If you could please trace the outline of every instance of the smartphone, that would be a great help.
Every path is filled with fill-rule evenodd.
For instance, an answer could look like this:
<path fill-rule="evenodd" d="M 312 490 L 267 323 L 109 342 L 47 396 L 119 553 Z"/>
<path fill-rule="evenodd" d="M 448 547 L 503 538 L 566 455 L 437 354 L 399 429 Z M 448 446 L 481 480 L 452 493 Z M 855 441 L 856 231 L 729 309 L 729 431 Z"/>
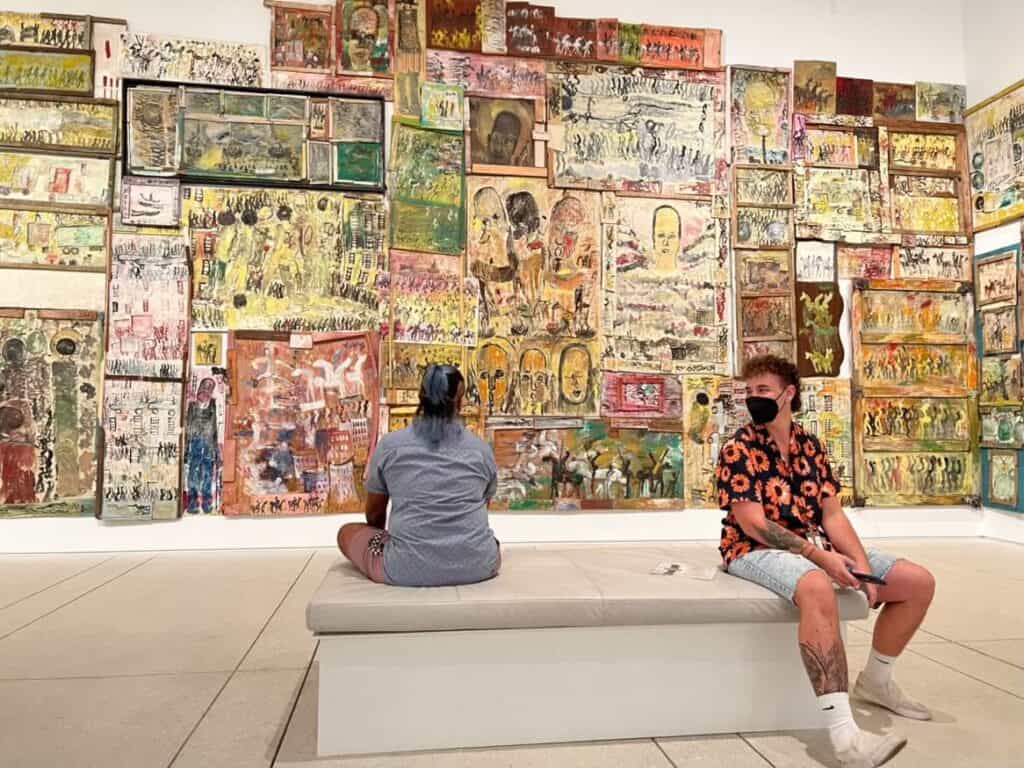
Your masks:
<path fill-rule="evenodd" d="M 850 570 L 850 574 L 862 582 L 882 586 L 887 586 L 887 582 L 883 579 L 873 576 L 875 575 L 862 573 Z"/>

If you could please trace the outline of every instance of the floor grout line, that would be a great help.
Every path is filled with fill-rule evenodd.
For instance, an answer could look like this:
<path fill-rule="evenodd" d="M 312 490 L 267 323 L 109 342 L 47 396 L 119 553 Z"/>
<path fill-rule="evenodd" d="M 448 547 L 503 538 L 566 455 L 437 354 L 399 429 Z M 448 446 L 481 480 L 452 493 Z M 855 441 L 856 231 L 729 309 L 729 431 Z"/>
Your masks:
<path fill-rule="evenodd" d="M 282 597 L 240 659 L 201 714 L 178 748 L 168 764 L 168 768 L 171 768 L 178 759 L 191 739 L 195 734 L 207 715 L 211 712 L 217 701 L 260 639 L 273 619 L 277 614 L 314 558 L 316 553 L 311 551 L 309 556 Z"/>
<path fill-rule="evenodd" d="M 55 613 L 65 607 L 87 596 L 150 562 L 156 558 L 158 554 L 153 554 L 152 556 L 133 566 L 105 581 L 68 600 L 49 611 L 41 615 L 5 634 L 0 636 L 0 641 L 5 640 L 20 631 Z"/>
<path fill-rule="evenodd" d="M 738 736 L 744 743 L 762 759 L 766 764 L 772 768 L 776 766 L 751 742 L 749 740 L 743 733 L 738 734 Z"/>
<path fill-rule="evenodd" d="M 932 658 L 924 654 L 917 650 L 912 650 L 908 649 L 909 652 L 922 658 L 984 685 L 995 690 L 997 690 L 1020 700 L 1024 702 L 1024 696 L 1008 690 L 1001 687 L 943 662 Z"/>
<path fill-rule="evenodd" d="M 69 575 L 64 578 L 4 605 L 0 606 L 0 610 L 5 610 L 64 583 L 100 566 L 115 558 L 112 555 L 81 570 Z"/>
<path fill-rule="evenodd" d="M 293 703 L 282 729 L 280 738 L 275 748 L 274 753 L 269 764 L 269 768 L 273 768 L 277 763 L 285 739 L 289 730 L 303 692 L 316 658 L 319 646 L 319 639 L 316 642 L 304 675 L 298 689 Z"/>
<path fill-rule="evenodd" d="M 231 674 L 233 669 L 208 669 L 206 670 L 184 670 L 165 672 L 120 673 L 96 675 L 64 675 L 44 677 L 0 677 L 0 685 L 13 682 L 35 682 L 122 679 L 175 677 Z M 264 667 L 246 671 L 257 672 L 293 672 L 303 670 L 304 666 L 278 666 L 276 667 Z"/>
<path fill-rule="evenodd" d="M 678 764 L 671 758 L 664 748 L 660 743 L 657 738 L 652 738 L 651 740 L 662 754 L 668 762 L 673 768 L 679 768 Z"/>

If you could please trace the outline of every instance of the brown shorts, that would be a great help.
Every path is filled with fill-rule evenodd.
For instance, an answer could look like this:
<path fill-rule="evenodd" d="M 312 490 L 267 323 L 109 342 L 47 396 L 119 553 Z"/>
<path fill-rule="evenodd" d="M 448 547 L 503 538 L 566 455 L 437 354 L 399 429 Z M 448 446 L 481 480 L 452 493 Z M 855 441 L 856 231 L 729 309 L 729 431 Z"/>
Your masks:
<path fill-rule="evenodd" d="M 364 526 L 350 540 L 348 548 L 343 553 L 356 567 L 360 571 L 371 580 L 378 583 L 389 584 L 383 565 L 383 555 L 384 547 L 389 538 L 389 534 L 385 531 L 368 526 Z"/>

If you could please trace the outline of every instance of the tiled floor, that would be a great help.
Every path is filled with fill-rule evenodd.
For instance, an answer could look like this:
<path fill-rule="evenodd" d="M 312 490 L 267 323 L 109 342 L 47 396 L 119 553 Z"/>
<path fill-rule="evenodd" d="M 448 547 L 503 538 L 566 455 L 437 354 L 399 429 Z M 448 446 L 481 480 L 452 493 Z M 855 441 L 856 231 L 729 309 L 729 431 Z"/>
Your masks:
<path fill-rule="evenodd" d="M 0 766 L 18 767 L 253 768 L 274 765 L 290 768 L 667 768 L 686 766 L 741 768 L 832 766 L 823 733 L 813 732 L 531 747 L 318 760 L 315 753 L 317 667 L 314 642 L 304 626 L 304 605 L 336 555 L 330 550 L 277 550 L 273 551 L 0 557 Z M 898 721 L 883 712 L 857 705 L 858 718 L 870 731 L 897 727 L 910 737 L 910 746 L 892 765 L 898 768 L 938 767 L 1005 768 L 1024 764 L 1024 546 L 981 540 L 881 541 L 883 547 L 917 559 L 935 572 L 939 586 L 936 602 L 922 632 L 899 663 L 897 676 L 908 690 L 936 708 L 934 723 Z M 863 663 L 870 641 L 868 625 L 850 630 L 850 664 L 855 675 Z"/>

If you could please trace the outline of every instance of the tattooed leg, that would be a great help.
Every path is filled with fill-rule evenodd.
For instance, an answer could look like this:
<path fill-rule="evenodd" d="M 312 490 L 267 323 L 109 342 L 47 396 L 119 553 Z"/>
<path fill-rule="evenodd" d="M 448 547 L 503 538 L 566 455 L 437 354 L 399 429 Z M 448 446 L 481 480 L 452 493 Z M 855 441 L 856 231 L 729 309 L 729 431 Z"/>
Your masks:
<path fill-rule="evenodd" d="M 800 612 L 799 633 L 799 643 L 802 659 L 816 696 L 849 691 L 847 659 L 840 632 L 838 610 L 834 591 L 830 579 L 821 571 L 813 571 L 802 578 L 797 587 L 795 599 Z"/>

